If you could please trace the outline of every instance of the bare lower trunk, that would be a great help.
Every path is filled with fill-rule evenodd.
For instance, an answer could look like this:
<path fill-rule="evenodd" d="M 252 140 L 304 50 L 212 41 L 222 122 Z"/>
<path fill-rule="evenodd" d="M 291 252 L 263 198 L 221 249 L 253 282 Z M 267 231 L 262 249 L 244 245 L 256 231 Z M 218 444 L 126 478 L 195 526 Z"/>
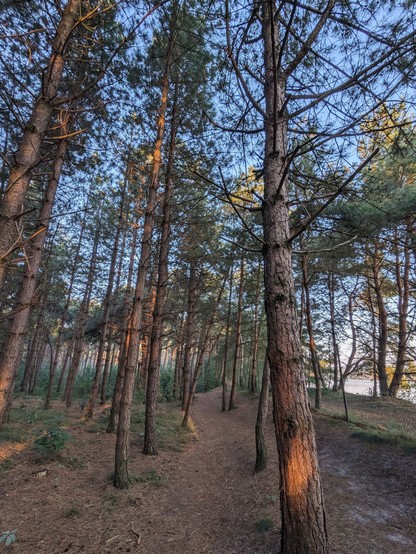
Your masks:
<path fill-rule="evenodd" d="M 267 467 L 267 448 L 265 438 L 265 429 L 268 411 L 269 390 L 270 376 L 270 368 L 267 355 L 266 354 L 263 371 L 262 383 L 255 429 L 256 451 L 255 473 L 261 472 L 263 470 Z"/>
<path fill-rule="evenodd" d="M 115 235 L 111 258 L 109 274 L 106 293 L 104 301 L 104 307 L 101 328 L 100 338 L 94 376 L 90 396 L 85 408 L 84 417 L 88 419 L 92 418 L 94 410 L 95 403 L 97 396 L 104 360 L 104 354 L 107 336 L 110 312 L 110 308 L 116 269 L 116 265 L 119 246 L 119 242 L 123 223 L 125 194 L 127 183 L 127 178 L 125 178 L 122 192 L 120 202 L 118 222 Z"/>
<path fill-rule="evenodd" d="M 171 26 L 167 49 L 167 61 L 163 79 L 161 99 L 157 124 L 157 136 L 153 156 L 153 163 L 151 180 L 146 207 L 141 248 L 133 306 L 128 334 L 126 341 L 127 348 L 123 389 L 121 397 L 117 431 L 115 455 L 114 484 L 117 488 L 123 489 L 129 487 L 128 462 L 129 439 L 131 411 L 134 387 L 135 372 L 138 360 L 139 334 L 139 327 L 141 322 L 146 275 L 148 270 L 151 253 L 151 240 L 157 201 L 157 191 L 159 183 L 159 174 L 161 165 L 162 145 L 165 132 L 165 121 L 168 97 L 173 40 L 174 33 Z M 173 17 L 170 24 L 174 22 Z"/>
<path fill-rule="evenodd" d="M 189 394 L 191 375 L 191 354 L 193 346 L 194 327 L 195 315 L 196 289 L 196 279 L 195 260 L 192 259 L 190 263 L 190 273 L 188 283 L 188 300 L 184 350 L 182 376 L 182 412 L 186 409 Z"/>
<path fill-rule="evenodd" d="M 198 352 L 198 354 L 189 394 L 182 423 L 182 427 L 187 427 L 189 422 L 190 411 L 195 393 L 198 380 L 204 359 L 205 354 L 208 346 L 211 332 L 214 322 L 215 317 L 225 286 L 227 278 L 225 276 L 217 298 L 211 313 L 210 319 L 208 323 L 201 343 Z"/>
<path fill-rule="evenodd" d="M 225 338 L 224 351 L 224 355 L 222 373 L 222 411 L 224 412 L 226 409 L 226 403 L 227 381 L 227 368 L 228 350 L 230 329 L 231 313 L 232 296 L 233 284 L 233 262 L 230 269 L 228 306 L 227 313 L 226 331 Z"/>
<path fill-rule="evenodd" d="M 336 334 L 335 321 L 335 293 L 334 274 L 330 273 L 328 276 L 328 289 L 329 293 L 330 315 L 331 334 L 332 344 L 333 368 L 333 382 L 332 389 L 334 392 L 338 391 L 339 385 L 339 375 L 340 371 L 339 364 L 339 352 Z"/>
<path fill-rule="evenodd" d="M 98 216 L 91 259 L 83 298 L 76 322 L 75 326 L 74 349 L 70 367 L 69 367 L 67 380 L 64 395 L 64 399 L 68 408 L 72 405 L 72 400 L 74 384 L 79 370 L 84 342 L 85 331 L 88 315 L 91 296 L 96 267 L 100 231 L 99 216 Z"/>
<path fill-rule="evenodd" d="M 235 403 L 235 399 L 237 382 L 237 375 L 238 363 L 240 359 L 241 353 L 241 337 L 242 315 L 242 301 L 244 277 L 244 256 L 242 256 L 240 266 L 240 274 L 238 298 L 237 314 L 236 331 L 236 341 L 235 345 L 233 365 L 232 374 L 232 379 L 228 410 L 232 410 L 236 407 Z"/>
<path fill-rule="evenodd" d="M 410 258 L 410 250 L 409 246 L 412 229 L 412 224 L 410 221 L 407 225 L 403 249 L 403 274 L 401 274 L 401 266 L 402 266 L 399 249 L 399 239 L 398 232 L 395 233 L 396 263 L 396 281 L 398 293 L 398 312 L 399 320 L 398 339 L 396 364 L 394 374 L 388 390 L 389 396 L 396 397 L 400 387 L 404 372 L 406 360 L 406 355 L 408 336 L 407 324 L 410 294 L 410 271 L 411 267 Z"/>
<path fill-rule="evenodd" d="M 311 361 L 315 382 L 315 409 L 318 411 L 321 407 L 322 387 L 320 366 L 314 336 L 312 318 L 310 296 L 307 254 L 302 254 L 302 281 L 305 297 L 305 314 L 309 339 L 309 348 Z M 300 243 L 303 247 L 303 242 Z"/>
<path fill-rule="evenodd" d="M 268 331 L 268 357 L 270 365 L 276 435 L 279 457 L 281 523 L 281 554 L 327 554 L 328 548 L 325 513 L 312 417 L 310 412 L 303 367 L 296 312 L 295 290 L 291 268 L 292 257 L 289 226 L 287 166 L 288 161 L 287 148 L 288 132 L 284 112 L 286 97 L 286 76 L 276 68 L 277 50 L 279 42 L 274 5 L 267 1 L 262 3 L 262 17 L 264 48 L 266 117 L 265 122 L 264 192 L 265 196 L 263 211 L 265 282 L 265 302 Z"/>
<path fill-rule="evenodd" d="M 382 257 L 377 240 L 374 245 L 373 270 L 374 289 L 376 294 L 378 311 L 378 325 L 379 329 L 378 338 L 378 346 L 377 367 L 380 389 L 380 394 L 383 396 L 387 396 L 388 392 L 388 386 L 386 366 L 388 331 L 387 312 L 382 290 L 382 280 L 381 271 Z"/>
<path fill-rule="evenodd" d="M 174 92 L 169 150 L 166 174 L 166 180 L 163 204 L 163 213 L 158 265 L 158 273 L 150 339 L 149 360 L 147 371 L 145 422 L 143 453 L 147 455 L 157 455 L 156 430 L 156 415 L 157 393 L 159 382 L 161 358 L 163 322 L 166 298 L 166 289 L 168 281 L 168 259 L 170 247 L 171 219 L 171 205 L 173 193 L 173 170 L 176 142 L 177 124 L 176 120 L 178 93 L 178 84 L 176 83 Z"/>
<path fill-rule="evenodd" d="M 260 323 L 258 319 L 260 287 L 261 264 L 259 261 L 256 283 L 255 306 L 253 326 L 252 353 L 252 360 L 250 378 L 250 382 L 249 387 L 251 392 L 254 393 L 257 391 L 257 364 L 258 348 L 260 329 Z"/>

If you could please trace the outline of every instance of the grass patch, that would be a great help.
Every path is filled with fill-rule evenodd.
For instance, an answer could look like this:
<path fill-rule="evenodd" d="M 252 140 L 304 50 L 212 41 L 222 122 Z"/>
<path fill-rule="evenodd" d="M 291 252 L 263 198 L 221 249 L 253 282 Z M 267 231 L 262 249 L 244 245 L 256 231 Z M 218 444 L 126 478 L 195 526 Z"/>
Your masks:
<path fill-rule="evenodd" d="M 406 453 L 411 454 L 416 452 L 416 441 L 398 435 L 394 435 L 386 431 L 375 429 L 363 429 L 356 429 L 351 432 L 351 437 L 373 444 L 392 445 L 401 447 Z"/>
<path fill-rule="evenodd" d="M 194 433 L 194 429 L 186 429 L 181 427 L 183 415 L 178 409 L 177 404 L 173 402 L 158 405 L 156 421 L 156 436 L 158 449 L 168 451 L 181 452 L 190 436 Z M 136 404 L 133 409 L 131 421 L 132 429 L 132 433 L 138 435 L 142 440 L 144 436 L 144 427 L 145 419 L 144 406 Z"/>
<path fill-rule="evenodd" d="M 0 431 L 0 443 L 4 442 L 23 443 L 28 442 L 31 436 L 27 428 L 21 428 L 14 426 L 10 424 L 6 424 Z"/>
<path fill-rule="evenodd" d="M 163 479 L 154 469 L 150 469 L 143 472 L 137 476 L 133 477 L 132 480 L 136 482 L 147 483 L 156 487 L 161 487 L 163 484 Z"/>
<path fill-rule="evenodd" d="M 257 532 L 260 533 L 264 533 L 270 530 L 274 527 L 274 521 L 269 518 L 263 518 L 255 522 L 254 526 Z"/>
<path fill-rule="evenodd" d="M 366 430 L 371 429 L 390 435 L 396 439 L 399 438 L 416 442 L 416 410 L 414 405 L 405 400 L 386 397 L 387 398 L 376 398 L 354 394 L 346 393 L 349 411 L 350 422 L 354 425 L 362 428 Z M 323 395 L 321 413 L 345 421 L 345 413 L 343 404 L 342 393 L 329 391 Z M 389 439 L 381 441 L 387 443 Z"/>

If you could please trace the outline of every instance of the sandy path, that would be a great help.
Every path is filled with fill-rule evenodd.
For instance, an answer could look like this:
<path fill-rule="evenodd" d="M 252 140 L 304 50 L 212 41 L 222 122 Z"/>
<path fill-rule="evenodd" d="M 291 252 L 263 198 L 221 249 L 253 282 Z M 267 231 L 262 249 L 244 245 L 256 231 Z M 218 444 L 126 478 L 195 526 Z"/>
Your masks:
<path fill-rule="evenodd" d="M 146 501 L 145 511 L 137 523 L 142 531 L 141 552 L 178 553 L 214 553 L 273 552 L 271 533 L 268 540 L 255 529 L 255 523 L 275 513 L 276 498 L 270 498 L 270 475 L 254 476 L 252 472 L 254 457 L 253 433 L 254 429 L 256 400 L 244 399 L 235 411 L 220 413 L 221 393 L 217 390 L 209 393 L 197 396 L 193 411 L 197 430 L 197 440 L 179 456 L 176 463 L 171 465 L 166 460 L 159 468 L 165 474 L 171 470 L 172 478 L 165 478 L 166 485 Z"/>
<path fill-rule="evenodd" d="M 37 467 L 30 452 L 21 452 L 18 464 L 0 477 L 0 531 L 17 528 L 17 541 L 8 551 L 20 554 L 93 554 L 116 553 L 167 554 L 276 554 L 279 541 L 277 459 L 272 420 L 270 415 L 266 434 L 270 457 L 268 469 L 256 476 L 252 473 L 254 461 L 254 428 L 258 399 L 239 394 L 235 411 L 220 413 L 221 391 L 215 390 L 208 393 L 197 395 L 192 414 L 197 430 L 197 438 L 189 442 L 183 452 L 163 451 L 156 457 L 142 456 L 135 435 L 131 439 L 130 471 L 135 476 L 151 470 L 162 478 L 160 487 L 151 482 L 139 482 L 127 491 L 118 491 L 111 485 L 115 437 L 102 432 L 91 432 L 76 419 L 70 429 L 73 438 L 66 451 L 66 459 L 82 460 L 82 465 L 69 468 L 58 461 L 49 464 L 48 475 L 45 479 L 33 478 L 32 473 Z M 317 439 L 326 504 L 331 552 L 339 554 L 414 554 L 416 550 L 416 507 L 415 456 L 390 445 L 366 443 L 352 437 L 346 424 L 321 416 L 315 416 Z M 259 523 L 270 524 L 266 530 L 259 530 Z"/>

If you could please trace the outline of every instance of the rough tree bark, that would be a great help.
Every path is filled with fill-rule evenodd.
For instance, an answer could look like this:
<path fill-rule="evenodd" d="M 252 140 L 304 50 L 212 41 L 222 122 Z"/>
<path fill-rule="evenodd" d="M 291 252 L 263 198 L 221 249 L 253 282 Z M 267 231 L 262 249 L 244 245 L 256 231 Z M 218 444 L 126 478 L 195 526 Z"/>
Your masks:
<path fill-rule="evenodd" d="M 265 440 L 265 427 L 268 413 L 269 395 L 270 373 L 270 367 L 267 355 L 266 353 L 263 371 L 262 384 L 259 401 L 258 411 L 255 428 L 256 454 L 255 468 L 254 469 L 255 473 L 261 472 L 263 470 L 267 467 L 267 448 Z"/>
<path fill-rule="evenodd" d="M 19 245 L 21 238 L 21 215 L 24 211 L 23 206 L 33 169 L 40 160 L 40 152 L 44 137 L 50 123 L 54 107 L 53 102 L 58 92 L 63 73 L 65 61 L 65 51 L 70 36 L 75 27 L 80 14 L 81 0 L 69 0 L 64 10 L 52 43 L 52 51 L 42 81 L 42 88 L 33 108 L 30 118 L 25 127 L 19 149 L 13 160 L 8 184 L 0 205 L 0 292 L 2 289 L 5 276 L 8 255 Z"/>
<path fill-rule="evenodd" d="M 274 2 L 264 1 L 262 5 L 262 22 L 264 50 L 265 83 L 264 87 L 266 111 L 265 124 L 264 185 L 263 225 L 264 231 L 265 302 L 268 332 L 268 357 L 270 365 L 276 435 L 279 457 L 281 517 L 282 521 L 281 554 L 327 554 L 328 543 L 324 505 L 313 423 L 307 394 L 296 313 L 295 291 L 291 265 L 292 257 L 289 225 L 287 163 L 288 124 L 285 115 L 286 97 L 286 73 L 277 67 L 279 56 L 279 40 Z"/>
<path fill-rule="evenodd" d="M 3 347 L 0 362 L 0 423 L 1 425 L 17 370 L 30 311 L 35 294 L 38 272 L 41 262 L 44 246 L 57 188 L 68 146 L 67 140 L 61 140 L 58 144 L 50 176 L 40 212 L 38 226 L 28 249 L 25 269 L 12 319 L 11 326 L 6 343 Z"/>

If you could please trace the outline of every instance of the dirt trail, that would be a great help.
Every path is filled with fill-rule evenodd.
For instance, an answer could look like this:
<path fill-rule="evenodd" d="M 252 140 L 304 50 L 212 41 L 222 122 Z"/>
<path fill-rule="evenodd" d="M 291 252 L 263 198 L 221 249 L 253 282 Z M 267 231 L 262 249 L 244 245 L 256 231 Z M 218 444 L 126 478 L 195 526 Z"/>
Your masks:
<path fill-rule="evenodd" d="M 47 479 L 33 479 L 33 461 L 23 457 L 19 465 L 0 478 L 0 531 L 18 528 L 18 541 L 10 550 L 23 554 L 38 554 L 130 552 L 148 554 L 233 554 L 276 553 L 279 540 L 277 460 L 272 421 L 270 416 L 267 430 L 270 458 L 269 468 L 256 477 L 252 472 L 254 457 L 254 426 L 258 400 L 241 394 L 238 398 L 238 408 L 230 412 L 220 413 L 220 390 L 197 396 L 192 412 L 198 435 L 180 452 L 165 451 L 153 458 L 143 456 L 133 440 L 131 452 L 131 472 L 137 475 L 144 471 L 154 471 L 162 483 L 140 482 L 127 491 L 116 491 L 109 482 L 113 459 L 114 437 L 103 433 L 88 433 L 82 425 L 75 425 L 71 431 L 76 438 L 70 446 L 74 459 L 82 453 L 83 467 L 69 469 L 56 462 L 50 465 Z M 332 552 L 346 554 L 413 554 L 416 550 L 416 512 L 415 457 L 389 445 L 373 445 L 352 438 L 345 424 L 319 416 L 316 425 Z"/>

